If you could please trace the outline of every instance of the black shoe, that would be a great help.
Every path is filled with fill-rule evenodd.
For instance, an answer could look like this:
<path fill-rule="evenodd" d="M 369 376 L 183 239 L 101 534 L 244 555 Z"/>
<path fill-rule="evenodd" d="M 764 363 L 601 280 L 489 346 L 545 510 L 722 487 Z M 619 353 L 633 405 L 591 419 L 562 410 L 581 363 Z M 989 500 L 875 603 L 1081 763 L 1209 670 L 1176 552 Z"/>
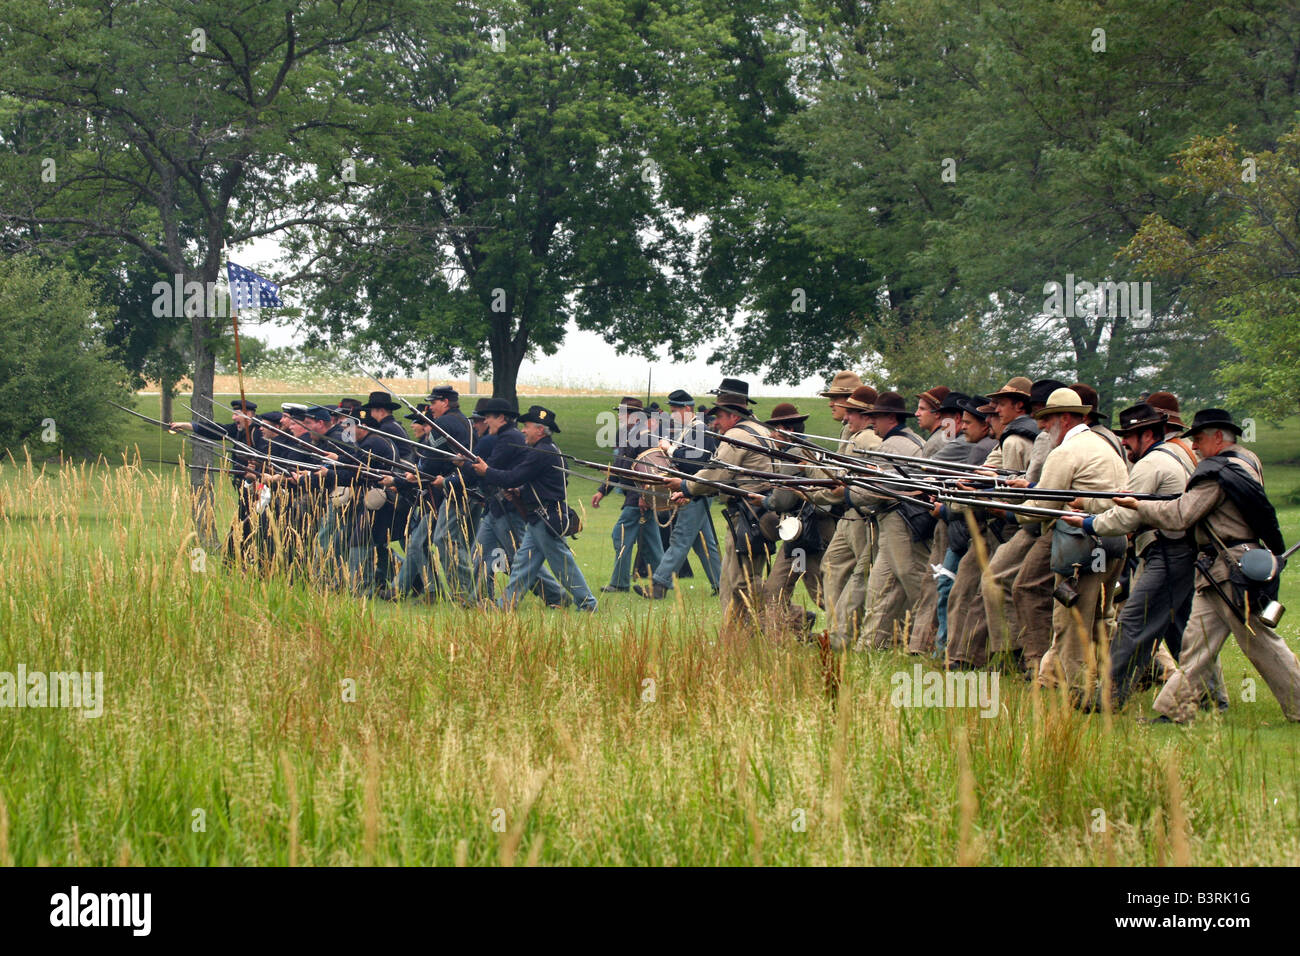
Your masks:
<path fill-rule="evenodd" d="M 651 588 L 645 588 L 639 585 L 633 586 L 633 591 L 641 597 L 653 600 L 665 599 L 668 595 L 668 589 L 657 582 L 654 582 Z"/>
<path fill-rule="evenodd" d="M 1141 716 L 1137 718 L 1138 723 L 1142 725 L 1157 725 L 1172 724 L 1176 723 L 1164 714 L 1152 717 Z"/>
<path fill-rule="evenodd" d="M 601 593 L 624 593 L 629 591 L 629 587 L 620 587 L 612 585 L 602 586 Z"/>

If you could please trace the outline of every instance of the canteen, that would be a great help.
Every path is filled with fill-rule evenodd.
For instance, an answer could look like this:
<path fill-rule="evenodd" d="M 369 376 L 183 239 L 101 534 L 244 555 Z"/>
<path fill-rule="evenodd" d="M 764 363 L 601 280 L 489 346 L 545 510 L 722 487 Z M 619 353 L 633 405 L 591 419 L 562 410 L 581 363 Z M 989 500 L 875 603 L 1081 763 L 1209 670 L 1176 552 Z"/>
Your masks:
<path fill-rule="evenodd" d="M 798 516 L 793 514 L 786 514 L 780 521 L 778 525 L 778 533 L 781 540 L 787 542 L 797 540 L 801 535 L 803 528 L 802 522 Z"/>

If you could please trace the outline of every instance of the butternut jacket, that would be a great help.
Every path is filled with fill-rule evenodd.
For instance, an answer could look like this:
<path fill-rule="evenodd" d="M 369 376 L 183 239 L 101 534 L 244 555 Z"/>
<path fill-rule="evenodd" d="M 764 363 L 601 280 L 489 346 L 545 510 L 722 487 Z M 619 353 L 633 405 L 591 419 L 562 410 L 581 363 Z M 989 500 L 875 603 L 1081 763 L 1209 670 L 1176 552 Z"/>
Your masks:
<path fill-rule="evenodd" d="M 1133 465 L 1125 489 L 1140 494 L 1181 494 L 1186 487 L 1187 481 L 1195 467 L 1195 463 L 1182 447 L 1166 441 L 1154 445 Z M 1154 529 L 1144 523 L 1138 511 L 1113 505 L 1093 520 L 1093 531 L 1100 535 L 1136 534 L 1134 541 L 1137 554 L 1141 555 L 1156 538 Z M 1182 531 L 1165 531 L 1166 537 L 1181 538 L 1186 534 Z"/>
<path fill-rule="evenodd" d="M 1141 520 L 1153 527 L 1168 531 L 1185 531 L 1194 527 L 1196 544 L 1201 547 L 1213 544 L 1213 539 L 1205 529 L 1206 524 L 1229 547 L 1226 553 L 1217 556 L 1211 568 L 1211 577 L 1221 583 L 1228 579 L 1230 561 L 1234 563 L 1247 548 L 1243 545 L 1231 546 L 1234 540 L 1257 541 L 1256 533 L 1237 507 L 1228 499 L 1217 480 L 1199 481 L 1176 499 L 1157 502 L 1139 501 L 1137 511 Z M 1240 468 L 1262 486 L 1262 465 L 1253 453 L 1235 445 L 1230 448 L 1247 459 L 1231 459 L 1231 466 Z"/>
<path fill-rule="evenodd" d="M 1092 431 L 1083 431 L 1068 438 L 1047 454 L 1038 484 L 1046 488 L 1098 491 L 1114 491 L 1125 490 L 1128 477 L 1127 469 L 1106 440 Z M 1107 498 L 1086 498 L 1081 500 L 1084 510 L 1095 514 L 1107 510 L 1111 505 Z M 1032 499 L 1025 503 L 1035 507 L 1062 510 L 1063 502 L 1053 499 Z M 1049 530 L 1055 518 L 1040 519 L 1044 531 Z"/>
<path fill-rule="evenodd" d="M 772 487 L 765 479 L 740 474 L 719 466 L 702 469 L 695 474 L 695 480 L 683 482 L 683 488 L 689 495 L 708 496 L 719 494 L 719 490 L 713 486 L 701 484 L 700 480 L 715 481 L 763 494 Z M 714 456 L 718 461 L 750 469 L 775 473 L 777 463 L 772 456 L 724 441 L 720 441 Z M 764 445 L 772 449 L 779 449 L 778 445 L 771 441 L 771 429 L 753 419 L 746 419 L 724 433 L 724 437 L 738 440 L 753 445 Z"/>
<path fill-rule="evenodd" d="M 887 450 L 882 448 L 882 440 L 871 427 L 866 427 L 857 432 L 848 432 L 846 425 L 842 435 L 847 432 L 847 440 L 841 442 L 841 454 L 860 456 L 862 452 L 876 449 Z M 853 502 L 848 493 L 848 489 L 820 489 L 809 496 L 811 501 L 820 506 L 843 506 L 849 509 L 842 515 L 842 520 L 862 520 L 863 515 L 852 506 Z M 868 459 L 864 459 L 864 463 L 870 463 Z"/>

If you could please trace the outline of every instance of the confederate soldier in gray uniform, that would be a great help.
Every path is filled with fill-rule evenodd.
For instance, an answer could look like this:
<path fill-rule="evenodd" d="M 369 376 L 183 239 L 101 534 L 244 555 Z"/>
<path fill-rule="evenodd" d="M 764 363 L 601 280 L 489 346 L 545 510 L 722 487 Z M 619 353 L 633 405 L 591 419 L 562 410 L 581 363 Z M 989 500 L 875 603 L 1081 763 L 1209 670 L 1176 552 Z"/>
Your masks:
<path fill-rule="evenodd" d="M 1184 633 L 1178 668 L 1154 702 L 1158 722 L 1187 722 L 1193 719 L 1219 653 L 1230 632 L 1247 657 L 1258 670 L 1289 720 L 1300 721 L 1300 663 L 1282 638 L 1258 616 L 1264 602 L 1276 594 L 1277 578 L 1264 585 L 1254 585 L 1242 576 L 1238 565 L 1244 554 L 1262 545 L 1277 555 L 1284 548 L 1275 513 L 1263 490 L 1262 468 L 1257 457 L 1235 443 L 1242 430 L 1223 409 L 1207 409 L 1197 413 L 1188 433 L 1201 460 L 1181 497 L 1170 501 L 1138 501 L 1132 498 L 1117 498 L 1115 504 L 1136 509 L 1144 524 L 1166 531 L 1193 531 L 1201 556 L 1197 566 L 1196 591 L 1188 624 Z"/>
<path fill-rule="evenodd" d="M 1192 540 L 1184 531 L 1163 531 L 1144 525 L 1136 510 L 1115 506 L 1099 515 L 1071 517 L 1064 520 L 1096 535 L 1134 534 L 1134 549 L 1141 563 L 1118 623 L 1118 628 L 1110 650 L 1112 707 L 1122 707 L 1138 679 L 1150 670 L 1155 650 L 1163 640 L 1177 659 L 1191 607 L 1197 551 Z M 1167 415 L 1145 403 L 1121 410 L 1116 434 L 1120 436 L 1133 465 L 1125 490 L 1142 494 L 1181 494 L 1196 466 L 1195 457 L 1178 444 L 1166 440 Z M 1223 708 L 1228 705 L 1219 680 L 1214 680 Z"/>

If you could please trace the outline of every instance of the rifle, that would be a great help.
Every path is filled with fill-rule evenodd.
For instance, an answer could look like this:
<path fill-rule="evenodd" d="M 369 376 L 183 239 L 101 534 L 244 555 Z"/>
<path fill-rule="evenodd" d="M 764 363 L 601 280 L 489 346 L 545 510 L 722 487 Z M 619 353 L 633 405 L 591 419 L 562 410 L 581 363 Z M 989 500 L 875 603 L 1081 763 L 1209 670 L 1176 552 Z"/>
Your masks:
<path fill-rule="evenodd" d="M 884 460 L 900 462 L 926 470 L 944 472 L 951 474 L 966 473 L 976 474 L 981 473 L 987 478 L 990 471 L 1000 475 L 1014 477 L 1023 476 L 1023 472 L 1007 469 L 994 469 L 979 465 L 951 462 L 937 462 L 931 459 L 867 450 L 859 453 L 864 456 L 875 457 Z M 805 437 L 816 438 L 839 443 L 840 439 L 808 433 L 803 433 Z M 812 445 L 824 454 L 830 455 L 842 460 L 846 457 Z M 797 444 L 789 441 L 784 444 Z M 800 442 L 806 445 L 810 443 Z"/>
<path fill-rule="evenodd" d="M 465 457 L 469 461 L 477 461 L 481 458 L 471 450 L 462 444 L 426 414 L 418 410 L 405 399 L 375 376 L 367 372 L 368 376 L 386 390 L 413 413 L 441 434 L 453 447 L 457 449 L 461 457 Z M 414 442 L 410 444 L 419 444 Z"/>

